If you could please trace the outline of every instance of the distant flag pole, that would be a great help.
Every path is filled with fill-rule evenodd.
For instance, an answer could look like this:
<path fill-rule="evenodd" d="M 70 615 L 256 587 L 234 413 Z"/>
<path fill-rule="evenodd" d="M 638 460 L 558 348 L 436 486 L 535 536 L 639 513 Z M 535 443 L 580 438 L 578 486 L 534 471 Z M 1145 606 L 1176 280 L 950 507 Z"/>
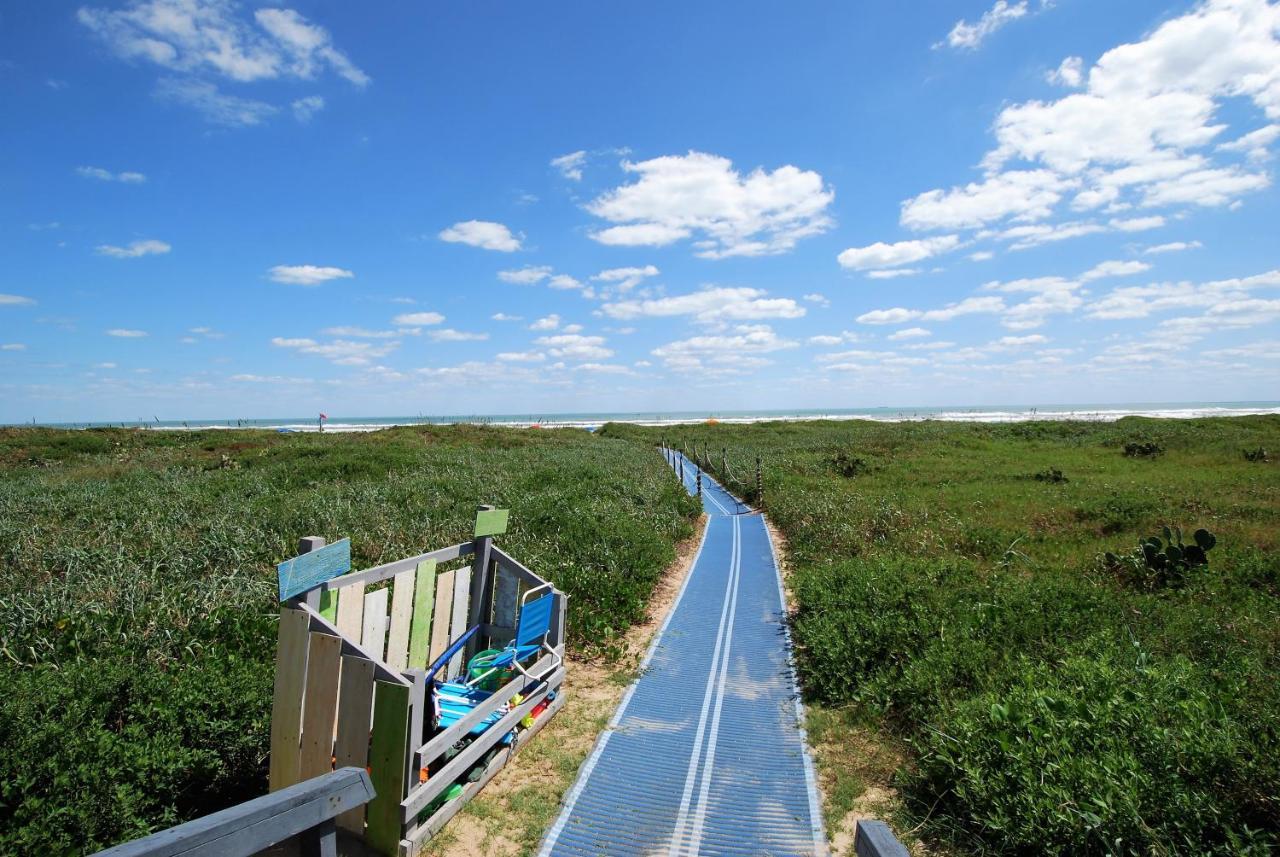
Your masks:
<path fill-rule="evenodd" d="M 319 431 L 323 433 L 324 427 L 324 421 L 329 418 L 326 413 L 320 412 L 318 421 L 319 427 Z"/>

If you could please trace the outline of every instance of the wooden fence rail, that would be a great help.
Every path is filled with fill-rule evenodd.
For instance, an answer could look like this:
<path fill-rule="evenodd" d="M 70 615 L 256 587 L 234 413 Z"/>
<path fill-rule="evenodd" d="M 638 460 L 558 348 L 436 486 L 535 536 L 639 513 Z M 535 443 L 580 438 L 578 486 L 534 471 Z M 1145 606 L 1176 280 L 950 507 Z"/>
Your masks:
<path fill-rule="evenodd" d="M 284 789 L 166 830 L 98 852 L 97 857 L 245 857 L 296 836 L 301 836 L 304 857 L 337 857 L 337 837 L 335 820 L 339 815 L 362 806 L 375 796 L 369 775 L 362 768 L 346 767 L 296 784 Z"/>

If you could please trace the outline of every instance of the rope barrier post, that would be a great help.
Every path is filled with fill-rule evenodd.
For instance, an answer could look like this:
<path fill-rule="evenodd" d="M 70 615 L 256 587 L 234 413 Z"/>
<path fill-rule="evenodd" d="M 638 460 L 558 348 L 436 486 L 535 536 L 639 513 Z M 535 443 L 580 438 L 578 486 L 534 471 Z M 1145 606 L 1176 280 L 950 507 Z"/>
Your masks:
<path fill-rule="evenodd" d="M 756 454 L 755 461 L 755 505 L 763 509 L 764 507 L 764 485 L 760 478 L 760 457 Z"/>
<path fill-rule="evenodd" d="M 727 480 L 728 478 L 727 449 L 722 447 L 722 473 Z"/>
<path fill-rule="evenodd" d="M 678 460 L 679 468 L 679 478 L 683 486 L 684 483 L 684 469 L 683 464 L 684 458 L 682 457 Z"/>
<path fill-rule="evenodd" d="M 702 497 L 702 472 L 700 468 L 696 473 L 697 496 Z"/>

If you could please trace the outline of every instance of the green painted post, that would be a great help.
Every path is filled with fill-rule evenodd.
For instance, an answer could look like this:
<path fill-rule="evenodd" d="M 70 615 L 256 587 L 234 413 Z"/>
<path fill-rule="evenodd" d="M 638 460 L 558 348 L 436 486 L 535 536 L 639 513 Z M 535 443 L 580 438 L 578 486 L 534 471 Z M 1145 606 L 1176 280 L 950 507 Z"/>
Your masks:
<path fill-rule="evenodd" d="M 402 832 L 401 803 L 405 795 L 405 772 L 409 739 L 410 687 L 376 680 L 375 686 L 373 723 L 369 763 L 376 796 L 367 806 L 366 842 L 369 846 L 388 857 L 397 855 Z"/>

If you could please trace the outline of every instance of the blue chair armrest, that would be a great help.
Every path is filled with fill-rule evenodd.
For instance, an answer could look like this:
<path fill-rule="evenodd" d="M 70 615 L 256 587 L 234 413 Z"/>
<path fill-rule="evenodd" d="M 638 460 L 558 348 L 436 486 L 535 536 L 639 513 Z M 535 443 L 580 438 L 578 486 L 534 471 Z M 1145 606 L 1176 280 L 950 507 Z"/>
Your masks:
<path fill-rule="evenodd" d="M 430 682 L 438 671 L 446 666 L 454 656 L 481 627 L 477 624 L 465 632 L 462 636 L 452 643 L 446 651 L 432 663 L 426 674 L 426 679 Z"/>

